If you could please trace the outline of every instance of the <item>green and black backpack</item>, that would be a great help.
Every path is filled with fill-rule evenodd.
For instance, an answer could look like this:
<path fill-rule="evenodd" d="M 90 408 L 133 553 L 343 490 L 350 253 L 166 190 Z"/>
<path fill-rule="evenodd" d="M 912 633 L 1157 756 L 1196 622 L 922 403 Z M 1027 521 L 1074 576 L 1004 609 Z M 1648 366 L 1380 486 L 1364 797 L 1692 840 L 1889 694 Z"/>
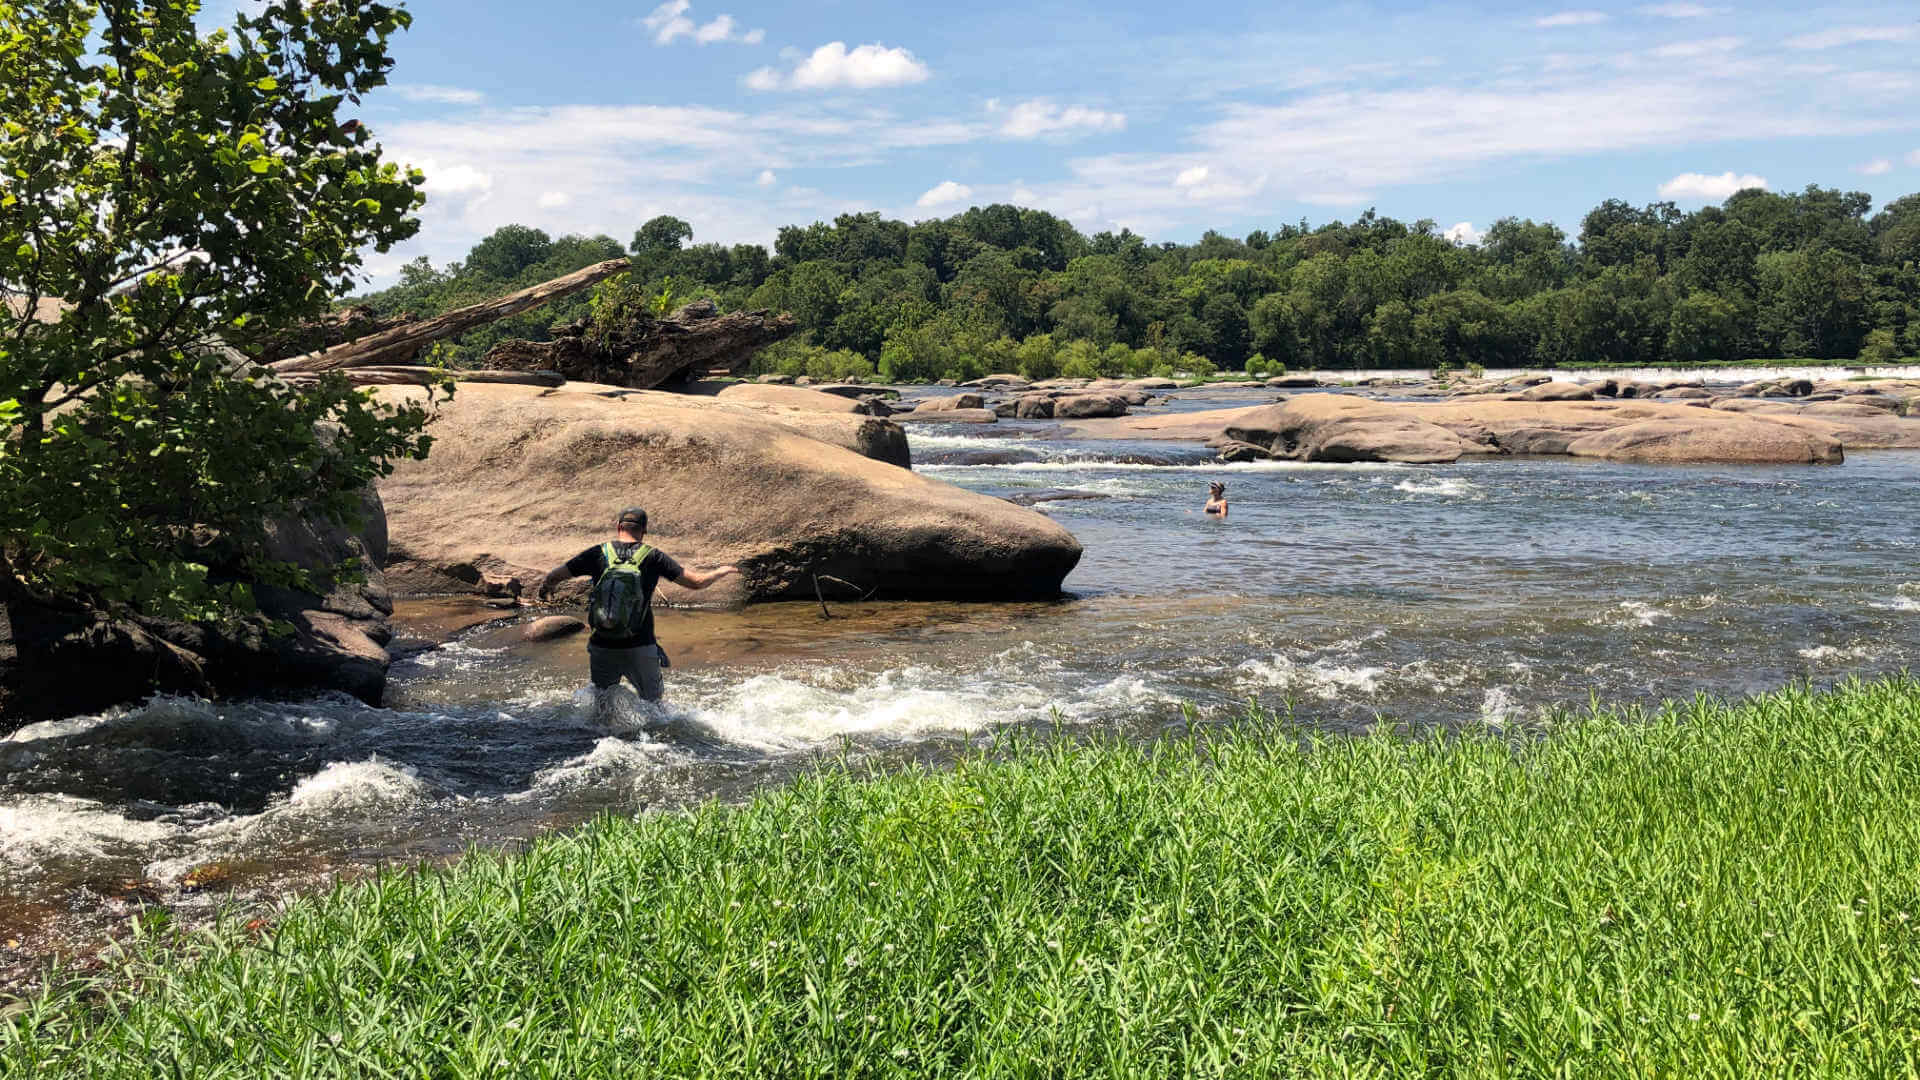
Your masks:
<path fill-rule="evenodd" d="M 609 541 L 601 549 L 607 566 L 595 583 L 590 597 L 588 621 L 593 630 L 611 636 L 630 637 L 638 633 L 649 609 L 641 565 L 653 550 L 644 543 L 635 546 L 625 558 L 620 557 L 615 544 Z"/>

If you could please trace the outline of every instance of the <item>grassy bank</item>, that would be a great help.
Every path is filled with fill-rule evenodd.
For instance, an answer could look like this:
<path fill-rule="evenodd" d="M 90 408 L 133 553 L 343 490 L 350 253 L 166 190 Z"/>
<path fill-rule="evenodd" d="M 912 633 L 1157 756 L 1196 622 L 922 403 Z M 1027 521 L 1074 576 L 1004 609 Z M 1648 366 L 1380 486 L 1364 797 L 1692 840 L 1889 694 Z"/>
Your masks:
<path fill-rule="evenodd" d="M 1920 1064 L 1920 687 L 1910 676 L 1817 694 L 1795 688 L 1729 707 L 1710 703 L 1564 719 L 1542 740 L 1312 737 L 1258 716 L 1232 730 L 1151 745 L 1032 743 L 938 773 L 867 777 L 831 768 L 737 807 L 600 822 L 512 857 L 474 856 L 447 872 L 400 874 L 298 904 L 258 943 L 243 934 L 149 946 L 107 994 L 69 986 L 9 1018 L 0 1065 L 15 1075 L 854 1076 L 1310 1075 L 1671 1076 L 1911 1075 Z"/>

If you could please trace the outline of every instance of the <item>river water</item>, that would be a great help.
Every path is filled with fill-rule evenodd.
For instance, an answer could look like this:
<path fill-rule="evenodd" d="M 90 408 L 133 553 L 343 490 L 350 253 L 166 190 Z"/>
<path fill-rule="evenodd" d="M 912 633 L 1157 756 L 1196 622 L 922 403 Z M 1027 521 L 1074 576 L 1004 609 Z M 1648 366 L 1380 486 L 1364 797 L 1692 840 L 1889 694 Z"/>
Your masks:
<path fill-rule="evenodd" d="M 16 956 L 85 940 L 149 901 L 192 915 L 392 864 L 510 843 L 593 815 L 742 797 L 831 755 L 936 763 L 1008 726 L 1149 735 L 1174 725 L 1229 719 L 1251 701 L 1293 709 L 1304 723 L 1355 731 L 1383 721 L 1416 726 L 1524 725 L 1556 707 L 1757 691 L 1802 678 L 1819 683 L 1920 665 L 1920 451 L 1861 452 L 1835 467 L 1652 467 L 1548 459 L 1483 461 L 1441 467 L 1209 463 L 1204 449 L 1180 444 L 1065 441 L 1046 423 L 912 429 L 917 469 L 968 488 L 1034 505 L 1074 531 L 1087 550 L 1063 600 L 1044 604 L 892 604 L 766 605 L 735 612 L 662 611 L 658 628 L 675 659 L 664 709 L 628 700 L 611 728 L 591 718 L 582 642 L 522 643 L 518 620 L 459 598 L 403 605 L 400 632 L 452 640 L 396 662 L 385 709 L 344 699 L 216 704 L 180 698 L 31 726 L 0 742 L 0 938 Z M 1198 513 L 1213 479 L 1229 482 L 1229 520 Z M 1189 395 L 1171 408 L 1246 403 L 1259 396 Z"/>

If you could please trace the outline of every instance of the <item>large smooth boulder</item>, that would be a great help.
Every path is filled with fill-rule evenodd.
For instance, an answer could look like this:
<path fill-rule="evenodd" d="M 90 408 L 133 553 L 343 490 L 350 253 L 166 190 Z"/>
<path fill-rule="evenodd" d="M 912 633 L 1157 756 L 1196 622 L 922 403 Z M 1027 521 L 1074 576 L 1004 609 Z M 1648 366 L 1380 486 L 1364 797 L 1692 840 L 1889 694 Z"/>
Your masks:
<path fill-rule="evenodd" d="M 1590 401 L 1596 399 L 1593 388 L 1570 382 L 1549 381 L 1532 386 L 1514 395 L 1512 400 L 1533 401 Z"/>
<path fill-rule="evenodd" d="M 1016 399 L 1012 415 L 1020 419 L 1052 419 L 1055 415 L 1055 401 L 1051 396 L 1044 394 L 1029 394 Z"/>
<path fill-rule="evenodd" d="M 961 409 L 923 410 L 919 409 L 903 414 L 897 414 L 892 418 L 899 423 L 964 423 L 979 424 L 996 423 L 999 418 L 995 410 L 984 408 L 966 408 Z"/>
<path fill-rule="evenodd" d="M 1477 448 L 1455 432 L 1417 416 L 1368 407 L 1374 403 L 1331 395 L 1316 395 L 1292 399 L 1286 404 L 1263 407 L 1226 425 L 1224 439 L 1261 447 L 1277 458 L 1321 462 L 1398 462 L 1432 464 L 1452 462 Z"/>
<path fill-rule="evenodd" d="M 1756 419 L 1737 418 L 1706 425 L 1671 419 L 1649 420 L 1583 436 L 1569 443 L 1569 452 L 1577 456 L 1646 463 L 1784 463 L 1831 464 L 1843 460 L 1842 444 L 1833 437 Z"/>
<path fill-rule="evenodd" d="M 732 403 L 747 403 L 779 406 L 821 412 L 855 414 L 864 412 L 860 400 L 805 387 L 751 383 L 740 383 L 727 386 L 714 396 L 720 400 Z"/>
<path fill-rule="evenodd" d="M 1053 416 L 1063 419 L 1083 419 L 1105 417 L 1115 417 L 1127 415 L 1129 408 L 1127 397 L 1119 394 L 1087 393 L 1060 397 L 1053 401 Z"/>
<path fill-rule="evenodd" d="M 428 460 L 402 462 L 383 484 L 392 543 L 387 576 L 396 591 L 472 591 L 480 580 L 504 578 L 529 595 L 551 567 L 610 535 L 612 515 L 625 505 L 643 505 L 651 515 L 649 542 L 691 566 L 740 565 L 744 578 L 697 595 L 663 582 L 663 600 L 755 601 L 814 597 L 814 575 L 833 576 L 882 598 L 1005 600 L 1053 597 L 1082 552 L 1072 535 L 1043 515 L 806 437 L 767 417 L 715 404 L 691 404 L 668 395 L 615 395 L 474 383 L 439 408 Z M 388 387 L 379 392 L 389 399 L 416 397 L 415 388 Z"/>
<path fill-rule="evenodd" d="M 983 408 L 986 400 L 978 393 L 961 393 L 952 395 L 930 398 L 920 401 L 913 411 L 917 413 L 927 413 L 960 410 L 974 410 Z"/>

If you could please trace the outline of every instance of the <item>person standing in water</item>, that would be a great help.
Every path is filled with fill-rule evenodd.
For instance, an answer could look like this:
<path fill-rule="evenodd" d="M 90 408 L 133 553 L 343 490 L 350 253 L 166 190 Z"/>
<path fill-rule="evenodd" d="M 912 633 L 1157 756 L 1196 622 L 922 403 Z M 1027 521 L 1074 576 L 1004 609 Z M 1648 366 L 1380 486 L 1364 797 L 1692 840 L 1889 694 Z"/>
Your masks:
<path fill-rule="evenodd" d="M 1210 482 L 1209 487 L 1209 497 L 1203 509 L 1204 514 L 1215 515 L 1224 520 L 1228 517 L 1229 509 L 1225 494 L 1226 482 Z"/>
<path fill-rule="evenodd" d="M 663 696 L 662 653 L 655 638 L 651 598 L 661 577 L 689 589 L 700 590 L 740 571 L 732 564 L 704 572 L 682 568 L 673 558 L 643 543 L 648 517 L 642 508 L 629 507 L 616 518 L 616 539 L 587 549 L 550 571 L 538 590 L 537 597 L 545 602 L 559 583 L 582 575 L 593 578 L 588 620 L 593 632 L 588 644 L 591 680 L 596 690 L 596 709 L 604 716 L 611 702 L 610 691 L 626 677 L 645 701 L 658 701 Z"/>

